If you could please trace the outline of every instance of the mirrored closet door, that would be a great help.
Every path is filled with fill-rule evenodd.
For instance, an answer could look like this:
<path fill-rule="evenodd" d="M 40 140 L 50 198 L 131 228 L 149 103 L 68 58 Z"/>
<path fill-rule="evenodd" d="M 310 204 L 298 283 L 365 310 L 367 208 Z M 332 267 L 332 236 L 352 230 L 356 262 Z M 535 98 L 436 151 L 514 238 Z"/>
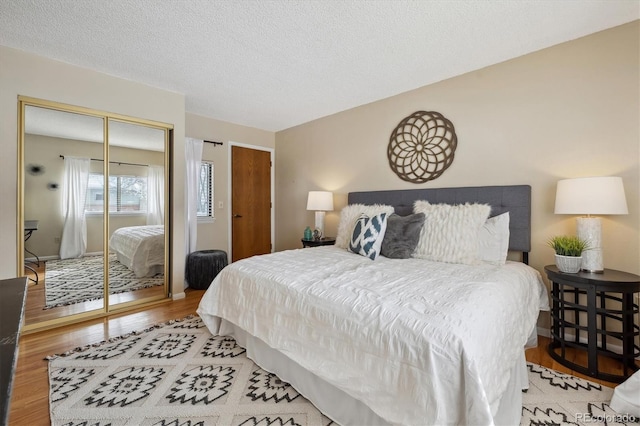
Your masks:
<path fill-rule="evenodd" d="M 18 273 L 29 277 L 25 315 L 25 331 L 51 327 L 89 318 L 103 316 L 112 311 L 158 301 L 168 297 L 168 249 L 167 214 L 169 208 L 168 185 L 170 125 L 31 98 L 20 97 L 20 121 L 19 214 L 18 233 L 25 236 L 18 244 Z"/>
<path fill-rule="evenodd" d="M 164 284 L 165 280 L 165 204 L 165 130 L 138 124 L 109 119 L 109 233 L 109 306 L 132 304 L 141 299 L 159 297 L 165 294 Z"/>

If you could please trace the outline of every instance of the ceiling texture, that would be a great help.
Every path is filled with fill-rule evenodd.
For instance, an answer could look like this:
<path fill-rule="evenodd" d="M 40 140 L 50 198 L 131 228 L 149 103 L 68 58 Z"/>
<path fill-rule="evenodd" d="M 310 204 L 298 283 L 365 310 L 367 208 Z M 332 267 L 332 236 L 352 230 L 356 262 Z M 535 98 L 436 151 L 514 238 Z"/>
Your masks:
<path fill-rule="evenodd" d="M 186 112 L 271 131 L 277 131 L 459 75 L 602 30 L 640 19 L 640 0 L 466 0 L 390 0 L 224 0 L 1 0 L 0 5 L 0 44 L 71 64 L 186 95 Z"/>

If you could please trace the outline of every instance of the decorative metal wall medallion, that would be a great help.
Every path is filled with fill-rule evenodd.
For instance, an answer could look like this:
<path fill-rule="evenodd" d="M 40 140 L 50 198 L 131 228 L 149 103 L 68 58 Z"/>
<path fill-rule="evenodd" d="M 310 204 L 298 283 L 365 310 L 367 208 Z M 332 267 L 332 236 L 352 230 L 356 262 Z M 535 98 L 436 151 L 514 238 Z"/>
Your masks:
<path fill-rule="evenodd" d="M 457 144 L 457 138 L 453 124 L 440 113 L 431 111 L 417 111 L 401 121 L 391 134 L 387 152 L 390 168 L 403 180 L 414 183 L 423 183 L 437 178 L 452 164 Z"/>

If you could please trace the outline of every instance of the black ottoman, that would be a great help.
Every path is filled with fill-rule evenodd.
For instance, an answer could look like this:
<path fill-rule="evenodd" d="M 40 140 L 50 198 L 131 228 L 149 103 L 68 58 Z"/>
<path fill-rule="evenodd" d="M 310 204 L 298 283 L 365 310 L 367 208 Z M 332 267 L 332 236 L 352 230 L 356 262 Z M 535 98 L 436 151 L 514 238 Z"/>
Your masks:
<path fill-rule="evenodd" d="M 197 289 L 207 289 L 213 280 L 222 269 L 228 264 L 226 252 L 221 250 L 203 250 L 193 252 L 188 255 L 186 265 L 186 271 L 185 276 L 190 288 Z"/>

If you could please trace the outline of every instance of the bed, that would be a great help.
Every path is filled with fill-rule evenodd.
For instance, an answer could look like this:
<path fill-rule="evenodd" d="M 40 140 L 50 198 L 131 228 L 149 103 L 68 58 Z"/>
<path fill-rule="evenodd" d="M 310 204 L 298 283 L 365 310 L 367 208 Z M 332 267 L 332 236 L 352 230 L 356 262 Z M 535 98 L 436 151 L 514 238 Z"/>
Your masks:
<path fill-rule="evenodd" d="M 508 249 L 522 254 L 522 261 L 507 261 L 502 264 L 480 263 L 467 264 L 436 261 L 420 258 L 394 259 L 378 256 L 375 260 L 349 252 L 339 245 L 285 251 L 250 258 L 231 264 L 218 275 L 202 298 L 197 312 L 212 333 L 233 336 L 257 364 L 288 382 L 338 424 L 518 424 L 521 416 L 521 390 L 528 388 L 524 348 L 537 344 L 536 321 L 540 310 L 548 310 L 548 295 L 539 273 L 525 264 L 530 246 L 530 186 L 512 186 L 361 192 L 349 194 L 349 206 L 384 204 L 401 216 L 413 215 L 414 200 L 429 200 L 431 204 L 460 206 L 466 203 L 488 203 L 491 207 L 490 216 L 498 218 L 508 211 Z M 342 213 L 337 241 L 341 235 L 345 209 Z"/>
<path fill-rule="evenodd" d="M 164 225 L 151 225 L 149 226 L 139 226 L 123 227 L 116 230 L 110 238 L 109 243 L 110 251 L 115 252 L 117 256 L 118 261 L 123 264 L 134 273 L 137 278 L 153 276 L 164 272 L 165 244 Z"/>

